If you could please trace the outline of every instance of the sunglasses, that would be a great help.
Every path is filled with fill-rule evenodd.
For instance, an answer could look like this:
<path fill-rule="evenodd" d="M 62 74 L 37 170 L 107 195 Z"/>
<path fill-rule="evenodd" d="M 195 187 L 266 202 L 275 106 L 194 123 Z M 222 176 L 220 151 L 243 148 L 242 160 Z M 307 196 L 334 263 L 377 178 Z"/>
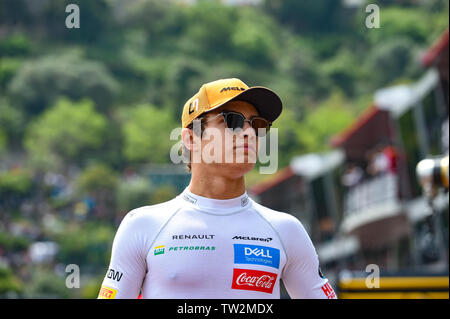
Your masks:
<path fill-rule="evenodd" d="M 261 117 L 253 117 L 250 119 L 246 119 L 243 114 L 237 112 L 229 111 L 224 111 L 205 121 L 204 123 L 208 122 L 220 116 L 223 116 L 226 127 L 233 130 L 239 129 L 243 129 L 245 122 L 248 122 L 255 132 L 256 136 L 260 137 L 261 136 L 265 136 L 269 130 L 272 123 Z M 260 133 L 260 129 L 262 129 Z"/>

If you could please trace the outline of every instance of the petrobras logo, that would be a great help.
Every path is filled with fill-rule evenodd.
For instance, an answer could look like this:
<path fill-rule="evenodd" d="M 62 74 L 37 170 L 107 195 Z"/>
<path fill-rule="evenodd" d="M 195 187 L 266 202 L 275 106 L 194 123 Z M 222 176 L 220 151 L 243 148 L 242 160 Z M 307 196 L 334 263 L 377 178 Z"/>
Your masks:
<path fill-rule="evenodd" d="M 170 253 L 189 252 L 194 252 L 192 251 L 201 252 L 199 251 L 207 252 L 211 252 L 216 250 L 216 246 L 202 246 L 198 245 L 194 246 L 171 246 L 167 247 L 164 245 L 159 245 L 161 246 L 154 247 L 154 255 L 162 255 L 166 253 Z"/>
<path fill-rule="evenodd" d="M 277 274 L 269 272 L 255 270 L 245 269 L 233 269 L 233 274 L 232 289 L 249 290 L 262 292 L 271 294 L 275 285 L 277 277 Z"/>
<path fill-rule="evenodd" d="M 238 244 L 234 244 L 234 254 L 235 260 L 233 261 L 237 264 L 257 264 L 272 267 L 278 269 L 280 261 L 280 250 L 275 248 L 263 246 L 255 245 Z"/>
<path fill-rule="evenodd" d="M 162 245 L 155 247 L 154 251 L 154 255 L 160 255 L 164 254 L 165 250 L 165 245 Z"/>

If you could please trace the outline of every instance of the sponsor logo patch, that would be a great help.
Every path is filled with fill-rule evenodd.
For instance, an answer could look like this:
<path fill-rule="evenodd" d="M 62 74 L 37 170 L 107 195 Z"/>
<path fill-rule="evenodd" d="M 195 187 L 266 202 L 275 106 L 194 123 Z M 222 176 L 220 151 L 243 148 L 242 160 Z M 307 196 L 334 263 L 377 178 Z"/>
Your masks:
<path fill-rule="evenodd" d="M 121 279 L 123 275 L 123 273 L 110 268 L 108 271 L 107 276 L 107 278 L 114 280 L 118 282 L 120 282 Z"/>
<path fill-rule="evenodd" d="M 102 286 L 98 296 L 98 299 L 114 299 L 117 293 L 117 290 L 106 286 Z"/>
<path fill-rule="evenodd" d="M 193 251 L 215 251 L 217 247 L 213 246 L 203 246 L 199 245 L 193 246 L 173 246 L 165 247 L 165 245 L 161 245 L 154 248 L 154 255 L 161 255 L 166 253 L 176 252 L 176 253 L 180 252 Z"/>
<path fill-rule="evenodd" d="M 184 200 L 193 204 L 196 204 L 197 200 L 198 199 L 193 198 L 187 194 L 183 194 L 182 197 Z"/>
<path fill-rule="evenodd" d="M 248 236 L 238 236 L 238 235 L 231 238 L 234 240 L 245 240 L 258 241 L 269 242 L 273 239 L 269 237 L 268 238 L 264 238 Z"/>
<path fill-rule="evenodd" d="M 237 269 L 233 269 L 233 274 L 232 289 L 247 290 L 257 291 L 272 294 L 273 290 L 277 278 L 277 274 L 269 272 L 255 270 L 245 269 Z"/>
<path fill-rule="evenodd" d="M 159 255 L 164 254 L 165 250 L 165 246 L 163 245 L 155 247 L 154 251 L 154 255 Z"/>
<path fill-rule="evenodd" d="M 172 251 L 209 251 L 213 251 L 217 248 L 214 246 L 171 246 L 173 247 L 169 247 L 169 252 Z"/>
<path fill-rule="evenodd" d="M 195 234 L 193 235 L 172 235 L 172 239 L 175 240 L 180 240 L 197 239 L 214 239 L 215 234 L 209 234 L 211 235 L 205 234 Z"/>
<path fill-rule="evenodd" d="M 234 262 L 237 264 L 257 264 L 277 268 L 278 270 L 280 261 L 280 253 L 279 249 L 263 246 L 256 245 L 234 244 Z"/>
<path fill-rule="evenodd" d="M 336 295 L 333 289 L 329 283 L 327 282 L 326 284 L 321 287 L 321 288 L 325 295 L 328 299 L 336 299 Z"/>

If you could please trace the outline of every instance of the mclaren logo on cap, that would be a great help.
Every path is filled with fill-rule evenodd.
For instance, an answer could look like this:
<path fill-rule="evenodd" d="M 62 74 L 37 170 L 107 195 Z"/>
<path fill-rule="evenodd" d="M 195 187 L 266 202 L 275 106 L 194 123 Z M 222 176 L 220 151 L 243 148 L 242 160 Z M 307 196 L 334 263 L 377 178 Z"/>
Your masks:
<path fill-rule="evenodd" d="M 233 87 L 224 87 L 226 88 L 221 88 L 223 89 L 219 92 L 221 93 L 225 91 L 234 90 L 241 91 L 245 91 L 245 88 Z"/>

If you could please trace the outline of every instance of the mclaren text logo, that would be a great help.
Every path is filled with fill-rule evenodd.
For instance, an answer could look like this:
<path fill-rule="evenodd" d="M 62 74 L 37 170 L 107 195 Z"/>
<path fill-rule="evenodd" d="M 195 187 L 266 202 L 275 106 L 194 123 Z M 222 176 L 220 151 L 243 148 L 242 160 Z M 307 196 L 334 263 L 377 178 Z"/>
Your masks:
<path fill-rule="evenodd" d="M 233 90 L 234 91 L 245 91 L 245 88 L 233 87 L 224 87 L 226 88 L 222 88 L 220 92 L 220 93 Z"/>

